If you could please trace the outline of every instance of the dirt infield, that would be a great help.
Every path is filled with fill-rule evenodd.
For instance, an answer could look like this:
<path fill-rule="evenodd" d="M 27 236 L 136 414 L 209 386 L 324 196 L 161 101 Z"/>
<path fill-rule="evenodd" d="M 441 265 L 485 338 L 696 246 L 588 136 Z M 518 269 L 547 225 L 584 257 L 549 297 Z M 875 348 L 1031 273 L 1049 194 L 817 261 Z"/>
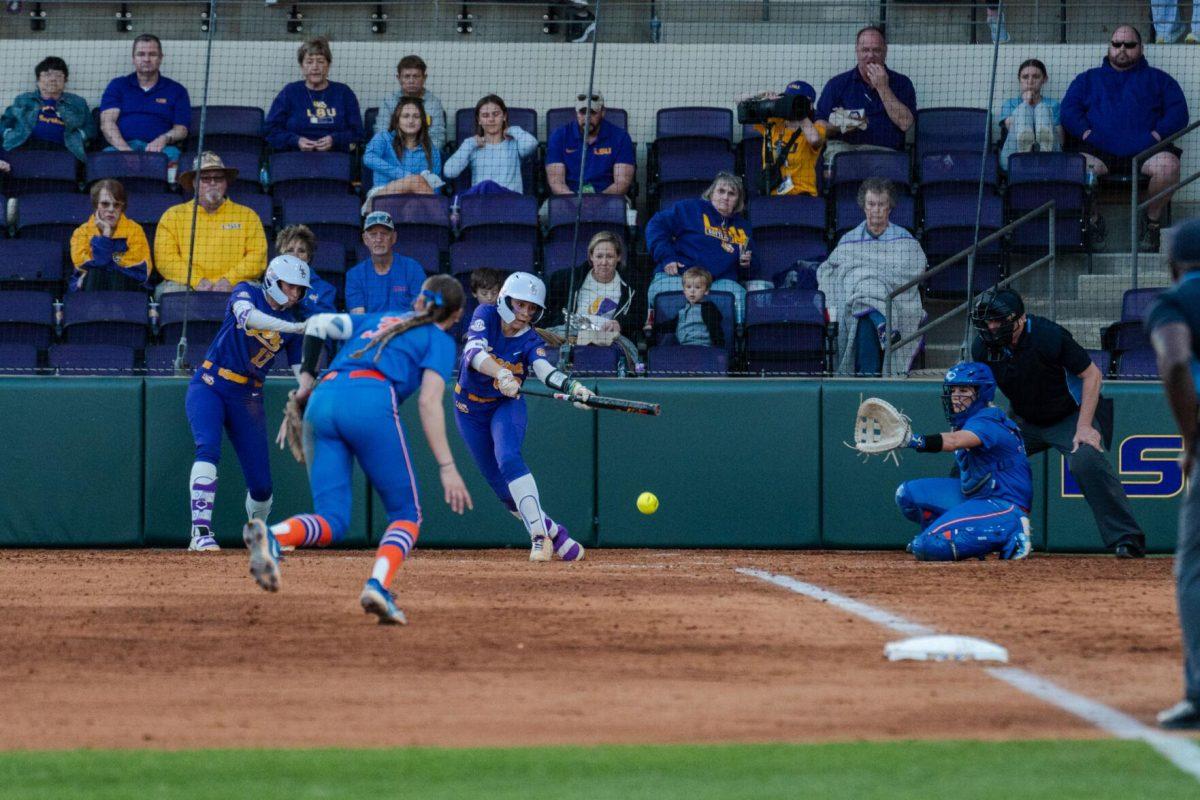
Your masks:
<path fill-rule="evenodd" d="M 205 555 L 163 551 L 0 551 L 0 748 L 464 745 L 469 746 L 604 743 L 801 741 L 900 738 L 1090 737 L 1100 732 L 963 664 L 888 664 L 880 649 L 896 635 L 840 611 L 733 571 L 743 565 L 788 574 L 881 606 L 943 631 L 984 636 L 1009 648 L 1013 662 L 1146 721 L 1180 695 L 1180 655 L 1169 558 L 1123 563 L 1110 558 L 1036 556 L 1022 563 L 917 564 L 901 553 L 593 550 L 583 564 L 529 564 L 521 551 L 419 551 L 401 571 L 395 588 L 411 622 L 405 629 L 376 626 L 356 605 L 370 559 L 368 552 L 304 552 L 285 560 L 283 592 L 269 596 L 252 584 L 241 550 Z"/>

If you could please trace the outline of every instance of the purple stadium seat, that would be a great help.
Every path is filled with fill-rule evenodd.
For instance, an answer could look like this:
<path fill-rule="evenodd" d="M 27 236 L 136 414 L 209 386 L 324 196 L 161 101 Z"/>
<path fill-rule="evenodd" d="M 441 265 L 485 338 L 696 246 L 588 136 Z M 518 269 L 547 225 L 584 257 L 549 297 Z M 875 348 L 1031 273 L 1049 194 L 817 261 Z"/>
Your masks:
<path fill-rule="evenodd" d="M 177 352 L 177 342 L 164 343 L 145 347 L 145 362 L 147 375 L 154 376 L 171 376 L 175 375 L 174 362 Z M 203 359 L 205 350 L 190 342 L 187 354 L 187 364 L 194 369 Z"/>
<path fill-rule="evenodd" d="M 398 241 L 394 251 L 415 260 L 420 264 L 427 275 L 441 273 L 441 253 L 435 244 L 426 241 L 414 240 L 402 242 Z"/>
<path fill-rule="evenodd" d="M 206 151 L 215 151 L 221 158 L 226 167 L 238 170 L 237 178 L 228 186 L 228 196 L 237 200 L 247 194 L 261 195 L 264 191 L 260 179 L 260 153 L 209 147 L 206 143 Z M 180 160 L 180 172 L 188 168 L 194 163 L 196 156 L 194 152 L 183 154 Z"/>
<path fill-rule="evenodd" d="M 417 240 L 431 242 L 443 253 L 449 248 L 450 234 L 449 200 L 442 195 L 385 195 L 374 199 L 374 210 L 385 211 L 391 215 L 396 226 L 399 239 L 406 242 Z"/>
<path fill-rule="evenodd" d="M 257 194 L 245 193 L 234 201 L 241 205 L 248 207 L 258 215 L 263 226 L 268 242 L 272 242 L 274 231 L 274 210 L 271 196 L 263 194 Z"/>
<path fill-rule="evenodd" d="M 29 344 L 0 343 L 0 375 L 30 374 L 36 372 L 38 365 L 38 348 Z"/>
<path fill-rule="evenodd" d="M 460 212 L 459 235 L 462 242 L 480 242 L 496 245 L 515 243 L 528 244 L 531 248 L 537 243 L 538 225 L 538 203 L 536 198 L 529 195 L 499 194 L 495 195 L 467 195 L 460 198 Z"/>
<path fill-rule="evenodd" d="M 64 303 L 64 333 L 66 341 L 71 344 L 110 344 L 139 349 L 144 347 L 149 334 L 148 295 L 143 292 L 97 291 L 93 292 L 78 292 L 68 295 Z"/>
<path fill-rule="evenodd" d="M 827 318 L 824 293 L 796 288 L 748 292 L 746 303 L 746 347 L 747 367 L 750 372 L 819 374 L 827 371 Z"/>
<path fill-rule="evenodd" d="M 933 267 L 975 243 L 976 196 L 972 194 L 969 198 L 949 196 L 925 197 L 925 222 L 922 243 L 929 265 Z M 997 283 L 1001 276 L 1003 257 L 1001 242 L 996 241 L 976 251 L 975 270 L 971 295 Z M 959 296 L 967 294 L 967 260 L 963 260 L 925 282 L 926 291 L 943 296 Z M 980 220 L 979 238 L 982 239 L 1003 227 L 1003 203 L 997 195 L 985 194 Z"/>
<path fill-rule="evenodd" d="M 43 349 L 49 346 L 54 334 L 54 320 L 53 297 L 48 292 L 30 291 L 0 291 L 0 343 L 11 344 L 24 344 Z"/>
<path fill-rule="evenodd" d="M 61 288 L 64 277 L 64 261 L 62 245 L 54 242 L 36 239 L 21 239 L 17 240 L 0 240 L 0 285 L 7 289 L 42 289 L 54 292 Z"/>
<path fill-rule="evenodd" d="M 1116 359 L 1117 364 L 1115 374 L 1116 379 L 1135 380 L 1157 380 L 1159 376 L 1155 351 L 1151 348 L 1142 347 L 1124 351 Z"/>
<path fill-rule="evenodd" d="M 450 247 L 450 264 L 451 274 L 461 277 L 477 269 L 486 267 L 508 272 L 520 271 L 533 272 L 536 250 L 531 244 L 523 242 L 502 245 L 476 242 L 457 242 Z"/>
<path fill-rule="evenodd" d="M 510 126 L 516 126 L 522 128 L 538 139 L 538 116 L 536 110 L 530 108 L 509 106 L 508 111 L 508 121 Z M 455 143 L 460 144 L 468 138 L 475 135 L 475 108 L 459 108 L 455 115 Z"/>
<path fill-rule="evenodd" d="M 295 197 L 284 200 L 281 205 L 281 226 L 301 224 L 308 226 L 323 245 L 338 243 L 344 250 L 356 247 L 362 241 L 361 222 L 361 204 L 357 197 L 345 193 L 319 197 Z"/>
<path fill-rule="evenodd" d="M 349 153 L 333 152 L 285 152 L 273 154 L 270 158 L 269 171 L 272 193 L 277 201 L 282 202 L 290 198 L 323 197 L 351 193 L 351 157 Z"/>
<path fill-rule="evenodd" d="M 162 295 L 159 308 L 160 319 L 159 324 L 162 342 L 170 344 L 177 342 L 183 331 L 183 321 L 187 318 L 187 333 L 190 347 L 206 348 L 215 336 L 224 319 L 231 294 L 223 292 L 173 292 Z"/>
<path fill-rule="evenodd" d="M 147 193 L 163 193 L 171 191 L 167 177 L 168 159 L 164 153 L 140 152 L 113 152 L 90 153 L 86 167 L 86 181 L 89 185 L 98 180 L 110 178 L 120 181 L 128 194 Z"/>
<path fill-rule="evenodd" d="M 987 110 L 976 108 L 964 108 L 946 107 L 942 108 L 924 108 L 917 111 L 915 123 L 915 148 L 918 161 L 930 154 L 957 151 L 972 151 L 978 153 L 986 152 L 991 144 Z"/>
<path fill-rule="evenodd" d="M 92 213 L 89 195 L 78 193 L 46 193 L 25 196 L 19 200 L 17 234 L 21 238 L 44 239 L 58 243 L 65 251 L 71 235 Z"/>
<path fill-rule="evenodd" d="M 664 184 L 657 187 L 657 211 L 664 211 L 668 209 L 676 202 L 681 200 L 699 198 L 706 188 L 710 185 L 711 181 L 702 181 L 698 182 L 679 182 Z"/>
<path fill-rule="evenodd" d="M 312 269 L 323 276 L 328 273 L 343 275 L 347 269 L 347 247 L 338 243 L 328 243 L 318 242 L 318 247 L 310 262 Z"/>
<path fill-rule="evenodd" d="M 6 191 L 10 196 L 19 197 L 27 195 L 51 192 L 79 192 L 79 162 L 71 153 L 64 150 L 33 150 L 19 149 L 6 154 L 5 159 L 10 165 L 10 171 L 6 181 Z"/>
<path fill-rule="evenodd" d="M 834 222 L 835 242 L 846 232 L 865 220 L 865 216 L 854 195 L 845 195 L 837 200 L 834 211 L 835 217 Z M 890 221 L 915 233 L 916 228 L 916 221 L 915 200 L 911 195 L 900 193 L 896 199 L 896 206 L 891 210 Z"/>
<path fill-rule="evenodd" d="M 1118 355 L 1125 351 L 1152 347 L 1149 337 L 1144 328 L 1144 320 L 1149 309 L 1164 289 L 1160 287 L 1128 290 L 1124 293 L 1122 301 L 1122 315 L 1119 321 L 1102 330 L 1101 336 L 1105 349 L 1114 355 Z"/>
<path fill-rule="evenodd" d="M 620 345 L 614 344 L 607 346 L 598 346 L 594 345 L 578 346 L 574 348 L 571 355 L 572 363 L 572 377 L 616 377 L 618 373 L 618 367 L 623 355 Z M 626 364 L 626 369 L 631 371 L 630 366 Z"/>
<path fill-rule="evenodd" d="M 1007 210 L 1008 220 L 1012 221 L 1050 200 L 1055 200 L 1055 246 L 1073 251 L 1087 251 L 1089 246 L 1085 231 L 1085 222 L 1088 212 L 1085 158 L 1080 153 L 1040 152 L 1015 154 L 1010 157 L 1008 169 Z M 1048 245 L 1046 217 L 1039 217 L 1016 229 L 1011 233 L 1010 247 L 1026 251 L 1044 251 Z"/>
<path fill-rule="evenodd" d="M 546 133 L 547 141 L 554 131 L 569 123 L 576 123 L 577 119 L 574 107 L 558 107 L 549 109 L 546 114 Z M 623 109 L 605 106 L 605 120 L 623 130 L 628 130 L 628 113 Z"/>
<path fill-rule="evenodd" d="M 826 237 L 826 203 L 823 197 L 797 196 L 767 197 L 755 197 L 749 207 L 749 217 L 753 227 L 754 260 L 751 269 L 750 279 L 775 281 L 794 266 L 796 260 L 823 261 L 829 252 Z"/>
<path fill-rule="evenodd" d="M 564 269 L 574 268 L 587 261 L 587 242 L 581 240 L 577 245 L 571 240 L 548 242 L 543 246 L 543 273 L 547 279 L 554 273 Z"/>
<path fill-rule="evenodd" d="M 1109 351 L 1089 349 L 1087 352 L 1090 358 L 1100 371 L 1104 378 L 1109 378 L 1112 367 L 1112 357 Z"/>
<path fill-rule="evenodd" d="M 675 138 L 692 139 L 712 139 L 732 143 L 733 113 L 729 109 L 716 107 L 674 107 L 661 109 L 656 113 L 656 141 Z"/>
<path fill-rule="evenodd" d="M 714 303 L 722 314 L 722 325 L 725 341 L 724 350 L 728 356 L 733 356 L 735 341 L 735 323 L 733 294 L 723 291 L 710 291 L 706 299 Z M 681 291 L 658 293 L 654 302 L 655 321 L 671 320 L 677 317 L 686 302 Z M 656 342 L 658 344 L 674 344 L 674 336 L 668 336 L 669 341 Z"/>
<path fill-rule="evenodd" d="M 716 376 L 722 376 L 728 374 L 728 356 L 724 350 L 718 348 L 693 345 L 682 345 L 665 344 L 651 347 L 647 354 L 647 376 L 653 377 Z"/>
<path fill-rule="evenodd" d="M 627 206 L 624 197 L 604 194 L 582 195 L 582 207 L 576 197 L 553 197 L 549 199 L 547 243 L 558 242 L 571 242 L 575 240 L 575 220 L 579 217 L 579 241 L 585 253 L 588 241 L 598 232 L 609 231 L 620 237 L 628 251 L 629 233 L 626 214 Z"/>
<path fill-rule="evenodd" d="M 128 218 L 142 226 L 152 246 L 158 222 L 167 209 L 184 201 L 181 196 L 170 194 L 155 194 L 144 193 L 130 195 L 125 213 Z"/>
<path fill-rule="evenodd" d="M 977 196 L 982 159 L 985 194 L 996 194 L 999 189 L 999 177 L 998 156 L 994 153 L 988 153 L 982 156 L 979 152 L 944 152 L 924 156 L 918 163 L 922 196 L 927 200 L 936 197 L 952 196 L 972 200 Z"/>
<path fill-rule="evenodd" d="M 728 150 L 709 150 L 697 149 L 689 140 L 668 140 L 657 145 L 658 159 L 657 182 L 661 184 L 684 181 L 699 181 L 710 182 L 719 171 L 733 172 L 735 167 L 735 158 L 733 152 Z"/>
<path fill-rule="evenodd" d="M 49 347 L 49 366 L 57 371 L 61 376 L 87 375 L 111 376 L 116 375 L 132 375 L 134 366 L 134 349 L 118 345 L 106 344 L 62 344 Z"/>
<path fill-rule="evenodd" d="M 875 152 L 843 152 L 834 158 L 830 183 L 830 192 L 834 205 L 834 229 L 838 236 L 863 221 L 864 216 L 857 202 L 857 195 L 860 184 L 868 178 L 875 177 L 889 179 L 893 183 L 898 194 L 896 207 L 892 211 L 892 222 L 911 230 L 915 229 L 915 206 L 910 195 L 909 156 L 904 152 Z"/>
<path fill-rule="evenodd" d="M 262 151 L 265 143 L 263 137 L 264 113 L 262 109 L 253 106 L 208 105 L 204 126 L 204 149 L 220 153 L 228 166 L 228 156 L 235 152 L 251 154 L 257 157 Z M 190 142 L 197 145 L 201 126 L 201 107 L 192 106 L 192 124 L 189 129 Z"/>

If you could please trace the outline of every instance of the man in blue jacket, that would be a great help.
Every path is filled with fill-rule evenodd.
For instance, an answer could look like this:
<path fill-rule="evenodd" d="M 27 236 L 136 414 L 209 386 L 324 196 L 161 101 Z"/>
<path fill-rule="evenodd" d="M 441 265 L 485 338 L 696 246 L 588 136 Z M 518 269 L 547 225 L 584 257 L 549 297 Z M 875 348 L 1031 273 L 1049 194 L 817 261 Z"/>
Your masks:
<path fill-rule="evenodd" d="M 1064 128 L 1080 141 L 1079 148 L 1092 172 L 1099 177 L 1112 172 L 1126 175 L 1130 174 L 1132 157 L 1184 128 L 1188 122 L 1187 102 L 1178 83 L 1164 71 L 1150 66 L 1144 57 L 1142 39 L 1138 30 L 1130 25 L 1121 25 L 1113 32 L 1107 56 L 1100 66 L 1083 72 L 1073 80 L 1062 101 L 1060 115 Z M 1141 164 L 1141 173 L 1150 178 L 1148 197 L 1179 181 L 1181 149 L 1170 144 Z M 1159 249 L 1160 216 L 1170 200 L 1169 194 L 1147 207 L 1140 244 L 1143 250 L 1155 252 Z"/>

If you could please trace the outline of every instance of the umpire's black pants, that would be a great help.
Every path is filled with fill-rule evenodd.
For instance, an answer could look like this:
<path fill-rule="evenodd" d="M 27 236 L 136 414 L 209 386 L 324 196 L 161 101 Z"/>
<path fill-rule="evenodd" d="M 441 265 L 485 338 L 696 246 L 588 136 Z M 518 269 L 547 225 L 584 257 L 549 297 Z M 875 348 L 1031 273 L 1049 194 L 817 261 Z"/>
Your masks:
<path fill-rule="evenodd" d="M 1177 549 L 1175 555 L 1175 571 L 1179 617 L 1182 630 L 1184 661 L 1185 697 L 1200 706 L 1200 489 L 1195 488 L 1200 478 L 1200 462 L 1192 468 L 1180 512 Z"/>

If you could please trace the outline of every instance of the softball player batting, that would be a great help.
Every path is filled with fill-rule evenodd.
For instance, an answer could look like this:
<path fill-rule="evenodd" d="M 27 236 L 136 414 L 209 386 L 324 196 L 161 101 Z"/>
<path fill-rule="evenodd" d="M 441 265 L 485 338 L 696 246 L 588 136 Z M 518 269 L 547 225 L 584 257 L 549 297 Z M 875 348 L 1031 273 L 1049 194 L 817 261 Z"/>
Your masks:
<path fill-rule="evenodd" d="M 584 548 L 569 536 L 567 529 L 544 513 L 536 483 L 520 452 L 527 426 L 526 400 L 518 395 L 522 383 L 532 373 L 547 386 L 582 402 L 593 395 L 588 389 L 552 366 L 546 358 L 544 342 L 533 328 L 544 312 L 547 294 L 542 280 L 530 274 L 516 271 L 506 279 L 499 292 L 496 306 L 482 305 L 477 308 L 470 323 L 455 390 L 455 418 L 459 430 L 483 476 L 503 504 L 523 522 L 531 538 L 530 561 L 550 561 L 554 553 L 567 562 L 584 558 Z"/>
<path fill-rule="evenodd" d="M 402 624 L 407 622 L 389 590 L 390 582 L 418 539 L 421 514 L 416 483 L 399 407 L 412 394 L 419 391 L 419 413 L 428 443 L 437 463 L 446 501 L 457 514 L 472 506 L 471 498 L 456 468 L 445 432 L 443 393 L 455 366 L 455 343 L 447 331 L 462 316 L 463 290 L 457 279 L 440 274 L 426 279 L 410 313 L 317 314 L 306 325 L 298 400 L 311 395 L 305 415 L 305 429 L 315 513 L 294 516 L 268 529 L 263 519 L 251 519 L 242 534 L 250 553 L 250 571 L 260 586 L 269 591 L 278 590 L 280 546 L 325 546 L 342 539 L 349 526 L 352 498 L 352 467 L 355 456 L 383 501 L 389 521 L 359 600 L 365 611 L 377 615 L 381 623 Z M 327 338 L 347 340 L 317 385 L 315 379 L 318 360 Z"/>
<path fill-rule="evenodd" d="M 1031 550 L 1028 515 L 1032 499 L 1032 477 L 1019 428 L 1002 410 L 991 405 L 997 387 L 991 371 L 985 364 L 960 361 L 945 374 L 942 397 L 944 411 L 953 431 L 927 435 L 913 434 L 907 446 L 920 452 L 954 451 L 961 478 L 927 478 L 903 482 L 896 491 L 896 502 L 905 517 L 921 525 L 922 530 L 907 547 L 920 560 L 962 560 L 998 551 L 1003 559 L 1023 559 Z"/>
<path fill-rule="evenodd" d="M 215 551 L 220 549 L 211 529 L 223 428 L 228 433 L 243 471 L 247 488 L 246 511 L 249 518 L 267 519 L 272 505 L 272 489 L 262 393 L 264 377 L 275 356 L 286 346 L 291 364 L 298 364 L 304 323 L 296 321 L 293 309 L 303 298 L 310 285 L 309 265 L 292 255 L 281 255 L 269 262 L 261 284 L 243 282 L 234 287 L 223 323 L 189 385 L 185 405 L 195 444 L 195 458 L 190 477 L 191 515 L 190 551 Z M 292 366 L 298 376 L 300 367 Z"/>

